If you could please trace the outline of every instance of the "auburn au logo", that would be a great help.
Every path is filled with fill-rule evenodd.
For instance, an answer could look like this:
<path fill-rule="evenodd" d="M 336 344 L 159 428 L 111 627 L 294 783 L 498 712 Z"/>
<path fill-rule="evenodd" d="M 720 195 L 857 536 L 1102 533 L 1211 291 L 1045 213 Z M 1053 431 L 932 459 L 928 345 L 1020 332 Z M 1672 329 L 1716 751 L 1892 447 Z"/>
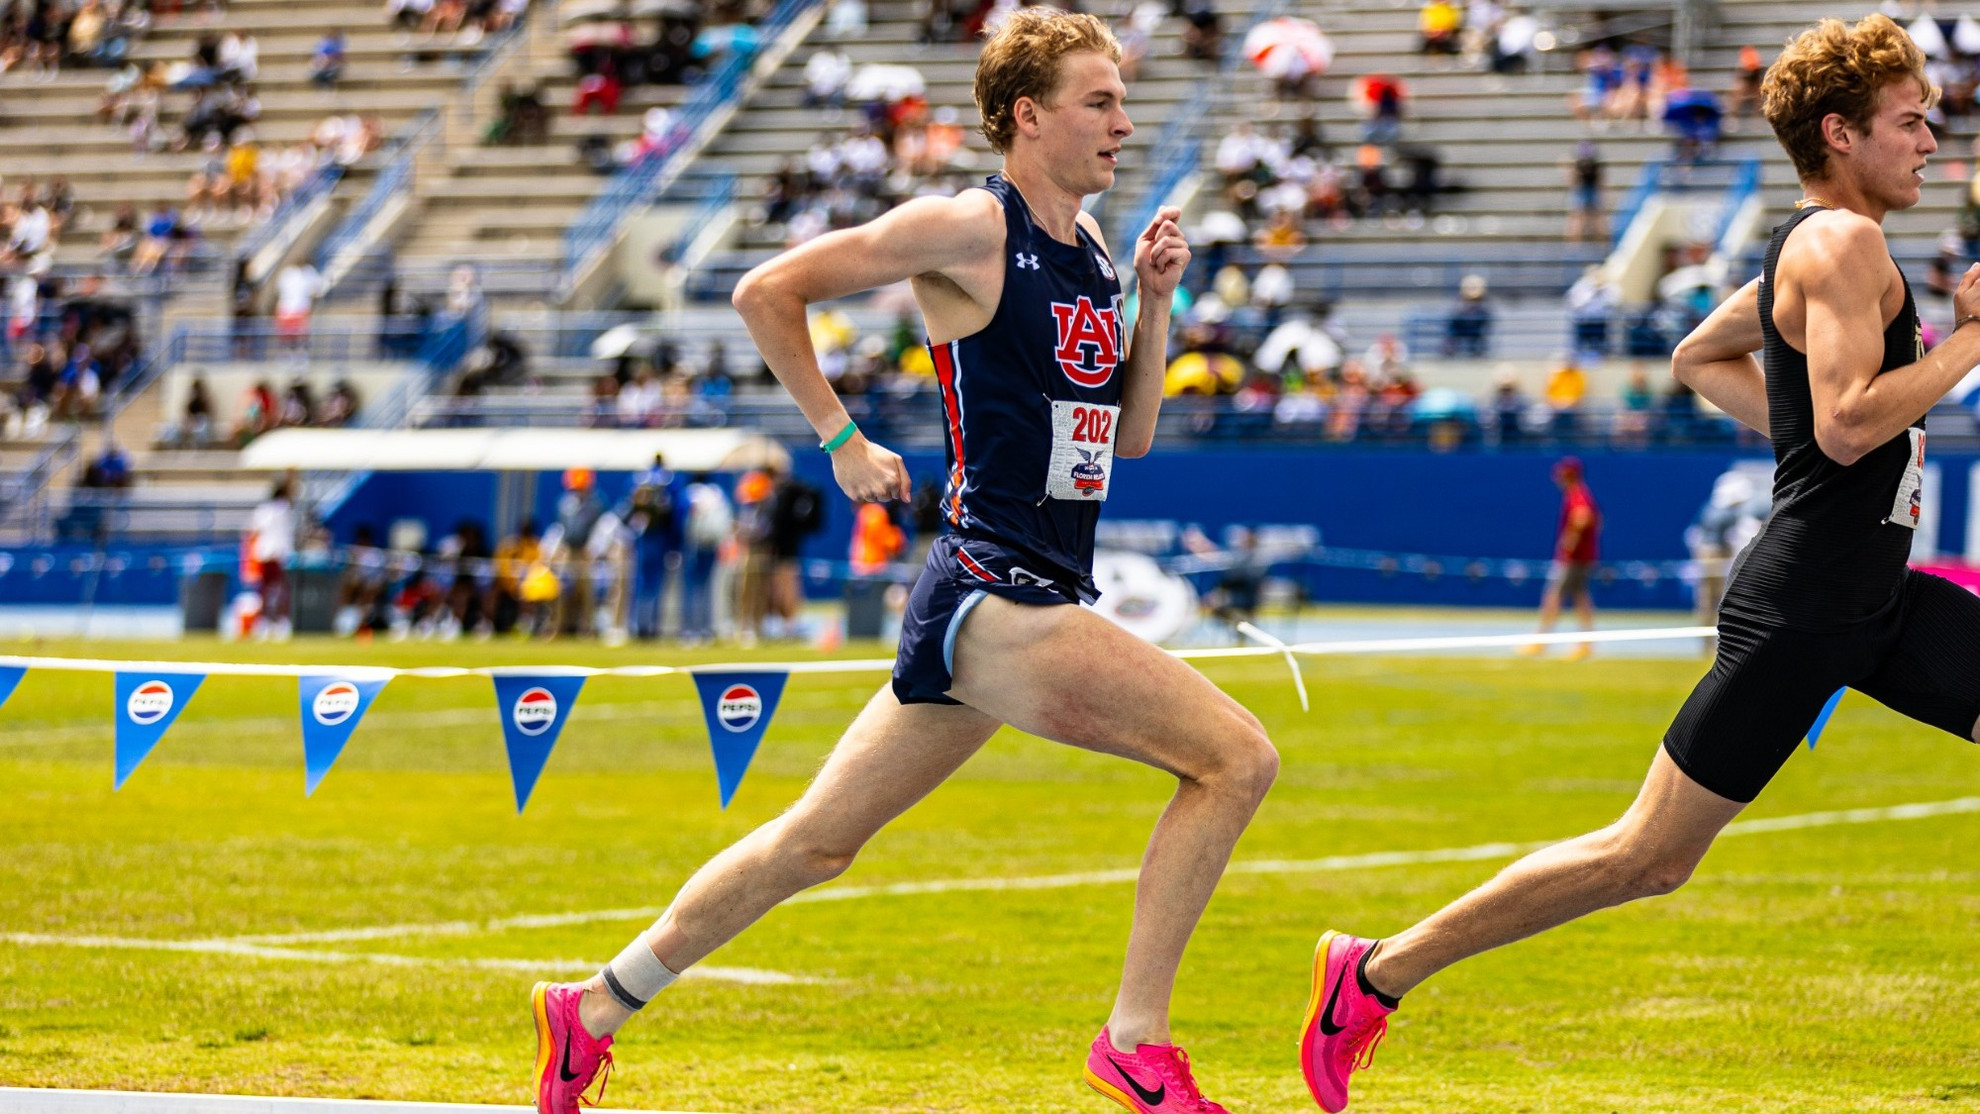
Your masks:
<path fill-rule="evenodd" d="M 1056 329 L 1055 356 L 1065 375 L 1076 385 L 1091 388 L 1102 386 L 1109 381 L 1120 359 L 1121 339 L 1119 299 L 1103 308 L 1095 306 L 1089 297 L 1081 295 L 1074 304 L 1051 302 Z"/>

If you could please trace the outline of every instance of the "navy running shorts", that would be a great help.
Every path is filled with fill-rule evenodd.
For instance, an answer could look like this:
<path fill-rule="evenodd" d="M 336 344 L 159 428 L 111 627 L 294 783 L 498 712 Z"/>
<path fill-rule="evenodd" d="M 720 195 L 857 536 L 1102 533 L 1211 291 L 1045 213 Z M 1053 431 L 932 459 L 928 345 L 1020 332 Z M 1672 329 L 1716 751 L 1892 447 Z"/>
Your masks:
<path fill-rule="evenodd" d="M 1027 559 L 1014 550 L 980 539 L 946 534 L 935 540 L 906 607 L 892 680 L 893 691 L 900 703 L 960 704 L 946 693 L 953 684 L 954 642 L 965 618 L 986 594 L 994 594 L 1020 603 L 1043 606 L 1078 604 L 1082 598 L 1078 587 L 1026 567 Z"/>
<path fill-rule="evenodd" d="M 1908 570 L 1898 592 L 1882 610 L 1852 626 L 1826 633 L 1796 630 L 1721 613 L 1717 659 L 1678 713 L 1662 744 L 1674 763 L 1700 785 L 1722 797 L 1750 803 L 1798 747 L 1826 702 L 1839 688 L 1850 687 L 1911 718 L 1969 740 L 1980 715 L 1980 598 L 1940 577 Z"/>

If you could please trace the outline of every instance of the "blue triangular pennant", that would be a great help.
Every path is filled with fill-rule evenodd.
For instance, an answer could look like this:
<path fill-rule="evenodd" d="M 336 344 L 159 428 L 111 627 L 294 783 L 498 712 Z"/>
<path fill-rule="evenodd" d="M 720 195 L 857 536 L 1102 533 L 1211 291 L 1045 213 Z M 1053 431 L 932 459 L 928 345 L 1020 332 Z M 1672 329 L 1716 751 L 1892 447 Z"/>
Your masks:
<path fill-rule="evenodd" d="M 585 676 L 497 675 L 492 678 L 502 722 L 518 813 L 522 812 L 585 682 Z"/>
<path fill-rule="evenodd" d="M 701 700 L 716 767 L 722 808 L 728 807 L 776 710 L 789 673 L 754 671 L 696 672 L 692 674 Z"/>
<path fill-rule="evenodd" d="M 1840 688 L 1830 697 L 1813 722 L 1806 735 L 1806 744 L 1810 752 L 1814 749 L 1818 738 L 1838 706 L 1847 688 Z"/>
<path fill-rule="evenodd" d="M 26 671 L 25 667 L 7 666 L 0 666 L 0 706 L 4 705 L 18 686 Z"/>
<path fill-rule="evenodd" d="M 362 680 L 329 675 L 298 677 L 300 708 L 306 774 L 305 793 L 311 795 L 335 762 L 361 719 L 390 678 Z"/>
<path fill-rule="evenodd" d="M 205 679 L 203 674 L 117 672 L 114 677 L 115 755 L 114 788 L 120 788 L 168 730 Z"/>

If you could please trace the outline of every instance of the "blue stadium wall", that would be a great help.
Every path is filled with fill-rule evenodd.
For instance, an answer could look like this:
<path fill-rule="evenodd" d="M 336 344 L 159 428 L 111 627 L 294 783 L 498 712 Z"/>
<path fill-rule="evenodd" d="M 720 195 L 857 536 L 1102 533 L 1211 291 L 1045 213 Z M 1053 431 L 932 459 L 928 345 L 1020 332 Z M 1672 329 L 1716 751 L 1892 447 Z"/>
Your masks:
<path fill-rule="evenodd" d="M 1441 556 L 1546 559 L 1560 506 L 1550 479 L 1554 453 L 1453 453 L 1336 449 L 1309 451 L 1220 449 L 1164 452 L 1120 464 L 1107 520 L 1153 520 L 1198 525 L 1215 538 L 1228 525 L 1292 524 L 1316 526 L 1328 546 Z M 1685 558 L 1683 536 L 1720 472 L 1747 455 L 1730 452 L 1582 453 L 1605 520 L 1600 546 L 1605 561 L 1659 561 Z M 382 473 L 371 476 L 332 518 L 335 539 L 347 543 L 360 522 L 380 532 L 396 518 L 420 518 L 435 542 L 464 517 L 480 520 L 496 535 L 515 523 L 493 523 L 497 478 L 489 473 Z M 1346 569 L 1285 569 L 1305 582 L 1312 598 L 1326 601 L 1529 607 L 1539 599 L 1540 583 L 1467 579 L 1459 568 L 1437 578 Z M 92 581 L 86 549 L 15 551 L 0 574 L 0 601 L 66 603 L 81 600 Z M 94 599 L 103 603 L 169 603 L 175 599 L 180 560 L 175 553 L 111 547 L 120 575 L 94 575 Z M 1970 475 L 1980 455 L 1936 455 L 1940 478 L 1938 550 L 1958 554 L 1966 549 Z M 1597 603 L 1609 607 L 1684 608 L 1691 602 L 1684 586 L 1666 579 L 1650 585 L 1628 580 L 1596 586 Z M 826 529 L 807 546 L 807 557 L 843 562 L 847 552 L 851 508 L 841 499 L 830 499 Z M 798 472 L 821 489 L 835 491 L 826 457 L 812 449 L 797 453 Z M 538 523 L 553 518 L 560 477 L 544 472 L 535 480 Z M 916 453 L 906 458 L 916 481 L 940 475 L 944 461 L 936 454 Z M 607 473 L 598 478 L 607 502 L 624 497 L 632 475 Z M 814 594 L 830 594 L 832 587 L 813 583 Z"/>

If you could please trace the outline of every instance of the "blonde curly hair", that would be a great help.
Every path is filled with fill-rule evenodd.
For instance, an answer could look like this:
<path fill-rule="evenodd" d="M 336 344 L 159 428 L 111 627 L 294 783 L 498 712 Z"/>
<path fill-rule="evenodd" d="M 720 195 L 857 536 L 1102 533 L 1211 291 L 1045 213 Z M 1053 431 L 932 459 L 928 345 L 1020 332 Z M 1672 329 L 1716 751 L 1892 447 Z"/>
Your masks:
<path fill-rule="evenodd" d="M 1883 14 L 1871 14 L 1852 25 L 1833 18 L 1823 19 L 1791 40 L 1766 73 L 1762 87 L 1762 112 L 1803 179 L 1820 177 L 1826 170 L 1830 151 L 1821 124 L 1829 114 L 1838 114 L 1859 130 L 1867 131 L 1876 112 L 1881 91 L 1889 85 L 1908 80 L 1916 83 L 1928 106 L 1937 102 L 1938 92 L 1925 77 L 1925 56 L 1902 28 Z"/>
<path fill-rule="evenodd" d="M 981 131 L 995 153 L 1007 153 L 1016 135 L 1015 103 L 1026 96 L 1045 106 L 1057 88 L 1061 58 L 1084 52 L 1100 53 L 1116 63 L 1122 58 L 1119 43 L 1106 24 L 1094 16 L 1039 6 L 1015 9 L 984 44 L 975 76 L 973 94 L 981 119 Z"/>

